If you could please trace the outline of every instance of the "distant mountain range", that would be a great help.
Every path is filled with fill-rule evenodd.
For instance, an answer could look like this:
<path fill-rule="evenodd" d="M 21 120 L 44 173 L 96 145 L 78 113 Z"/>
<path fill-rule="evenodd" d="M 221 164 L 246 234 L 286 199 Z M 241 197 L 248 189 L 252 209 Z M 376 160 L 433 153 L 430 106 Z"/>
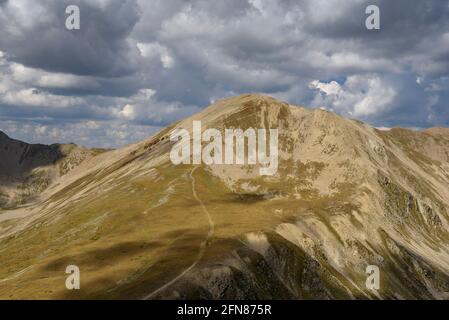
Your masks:
<path fill-rule="evenodd" d="M 0 134 L 0 189 L 2 200 L 0 214 L 0 256 L 0 299 L 78 299 L 83 298 L 178 299 L 449 299 L 449 129 L 435 128 L 420 132 L 397 128 L 383 132 L 359 121 L 347 119 L 325 110 L 304 108 L 259 95 L 244 95 L 219 101 L 193 116 L 173 124 L 144 141 L 116 150 L 94 150 L 71 145 L 29 145 Z M 193 120 L 201 121 L 204 129 L 247 128 L 277 128 L 279 133 L 279 168 L 274 176 L 259 176 L 259 165 L 174 165 L 168 156 L 173 145 L 169 135 L 176 128 L 184 128 L 191 133 Z M 81 290 L 68 291 L 65 286 L 67 265 L 77 265 L 81 272 Z M 365 287 L 368 265 L 377 265 L 380 271 L 380 289 L 375 291 Z"/>
<path fill-rule="evenodd" d="M 0 207 L 7 208 L 12 207 L 35 200 L 39 194 L 59 178 L 63 176 L 83 161 L 104 151 L 101 149 L 89 149 L 77 146 L 73 144 L 55 144 L 51 145 L 31 144 L 9 138 L 4 132 L 0 131 Z"/>

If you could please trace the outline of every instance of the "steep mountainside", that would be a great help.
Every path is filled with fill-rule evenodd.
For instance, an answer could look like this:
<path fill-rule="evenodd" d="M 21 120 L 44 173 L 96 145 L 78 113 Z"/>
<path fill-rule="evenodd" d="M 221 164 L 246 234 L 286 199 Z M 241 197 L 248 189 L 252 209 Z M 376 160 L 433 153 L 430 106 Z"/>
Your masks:
<path fill-rule="evenodd" d="M 0 131 L 0 208 L 9 208 L 24 204 L 35 199 L 38 195 L 56 180 L 80 164 L 84 160 L 97 154 L 103 151 L 99 149 L 95 150 L 79 147 L 73 144 L 55 144 L 51 145 L 31 144 L 9 138 L 6 134 Z"/>
<path fill-rule="evenodd" d="M 374 298 L 391 299 L 448 299 L 449 294 L 449 135 L 446 129 L 432 129 L 422 132 L 399 129 L 379 131 L 364 123 L 343 118 L 333 113 L 294 106 L 264 96 L 245 95 L 220 101 L 191 117 L 168 127 L 145 141 L 86 160 L 41 194 L 41 201 L 31 206 L 0 212 L 0 255 L 5 258 L 0 266 L 0 298 L 122 298 L 145 299 L 171 298 L 254 299 L 370 299 Z M 275 176 L 259 176 L 259 165 L 173 165 L 168 157 L 171 149 L 170 133 L 176 126 L 192 131 L 192 120 L 201 120 L 203 128 L 277 128 L 279 132 L 279 168 Z M 68 291 L 65 287 L 65 267 L 76 264 L 81 270 L 81 290 Z M 379 290 L 368 290 L 365 285 L 367 265 L 379 265 L 381 281 Z"/>

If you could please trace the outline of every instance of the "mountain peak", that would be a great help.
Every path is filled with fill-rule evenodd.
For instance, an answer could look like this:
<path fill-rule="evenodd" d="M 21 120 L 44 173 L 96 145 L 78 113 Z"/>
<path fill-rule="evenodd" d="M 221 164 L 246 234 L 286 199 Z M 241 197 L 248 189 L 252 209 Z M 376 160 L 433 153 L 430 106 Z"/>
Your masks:
<path fill-rule="evenodd" d="M 281 102 L 273 97 L 267 95 L 256 93 L 245 93 L 247 94 L 242 94 L 240 95 L 227 98 L 218 101 L 223 101 L 244 102 L 251 102 L 249 101 L 255 102 L 259 101 L 274 102 Z"/>
<path fill-rule="evenodd" d="M 217 101 L 206 109 L 163 130 L 143 142 L 89 159 L 58 179 L 29 208 L 25 223 L 18 219 L 0 225 L 5 231 L 0 236 L 2 255 L 10 257 L 0 267 L 0 275 L 7 279 L 35 262 L 35 257 L 46 251 L 44 268 L 31 268 L 21 276 L 21 282 L 4 282 L 0 288 L 0 298 L 15 292 L 16 298 L 61 298 L 73 293 L 72 298 L 165 298 L 196 297 L 217 299 L 267 297 L 299 299 L 306 297 L 321 299 L 342 298 L 447 298 L 447 288 L 440 284 L 449 283 L 448 227 L 449 223 L 449 139 L 436 139 L 427 133 L 402 130 L 382 131 L 324 110 L 301 108 L 260 94 L 246 94 Z M 278 129 L 277 172 L 269 177 L 260 175 L 261 163 L 174 164 L 170 159 L 173 143 L 169 137 L 174 127 L 194 131 L 193 121 L 202 121 L 200 129 L 214 128 L 221 132 L 227 129 Z M 88 282 L 98 284 L 70 294 L 59 283 L 60 274 L 48 274 L 47 270 L 54 270 L 78 260 Z M 364 285 L 367 265 L 378 265 L 384 276 L 380 290 L 375 293 Z M 21 189 L 40 187 L 42 167 L 39 167 Z M 39 291 L 42 285 L 52 292 L 47 296 Z M 56 169 L 67 168 L 66 156 L 60 166 Z M 201 147 L 211 146 L 211 141 L 203 141 Z M 24 157 L 10 158 L 17 164 Z M 42 234 L 51 242 L 42 241 Z"/>
<path fill-rule="evenodd" d="M 238 106 L 257 106 L 263 104 L 284 105 L 288 105 L 288 103 L 278 100 L 276 98 L 266 95 L 259 94 L 255 93 L 249 93 L 223 99 L 218 100 L 209 107 L 218 106 L 221 108 L 226 108 Z"/>

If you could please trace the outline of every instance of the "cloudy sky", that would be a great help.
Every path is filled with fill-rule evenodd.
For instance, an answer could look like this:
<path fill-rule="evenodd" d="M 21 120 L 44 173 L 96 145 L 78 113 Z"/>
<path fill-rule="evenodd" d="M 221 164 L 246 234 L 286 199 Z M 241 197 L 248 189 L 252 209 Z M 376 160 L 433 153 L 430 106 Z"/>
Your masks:
<path fill-rule="evenodd" d="M 313 107 L 325 107 L 348 117 L 361 119 L 379 127 L 400 126 L 414 128 L 449 125 L 449 2 L 440 0 L 371 0 L 228 0 L 224 1 L 148 0 L 0 0 L 0 129 L 15 138 L 40 143 L 73 142 L 88 146 L 115 147 L 140 140 L 170 123 L 198 111 L 217 99 L 248 92 L 260 92 L 297 104 Z M 365 25 L 365 8 L 370 4 L 378 5 L 381 13 L 380 30 L 366 30 Z M 81 16 L 81 30 L 67 30 L 65 8 L 72 4 L 79 5 Z"/>

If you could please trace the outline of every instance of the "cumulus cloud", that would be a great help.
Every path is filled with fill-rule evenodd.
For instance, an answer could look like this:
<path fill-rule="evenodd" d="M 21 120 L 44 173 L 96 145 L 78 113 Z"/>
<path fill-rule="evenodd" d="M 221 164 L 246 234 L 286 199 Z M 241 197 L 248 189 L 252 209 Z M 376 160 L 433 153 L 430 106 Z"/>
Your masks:
<path fill-rule="evenodd" d="M 174 66 L 174 58 L 167 48 L 161 45 L 157 41 L 152 43 L 137 43 L 137 46 L 141 54 L 144 58 L 152 59 L 157 58 L 159 59 L 163 67 L 169 69 Z"/>
<path fill-rule="evenodd" d="M 315 95 L 311 105 L 318 106 L 323 106 L 333 111 L 352 116 L 359 117 L 363 117 L 374 116 L 386 111 L 391 108 L 397 93 L 392 87 L 378 76 L 368 75 L 352 75 L 347 78 L 342 85 L 335 81 L 328 82 L 328 83 L 315 80 L 310 83 L 310 88 L 315 90 Z"/>
<path fill-rule="evenodd" d="M 30 68 L 18 63 L 13 63 L 10 65 L 11 75 L 14 81 L 28 85 L 46 88 L 94 88 L 100 85 L 93 79 L 89 77 L 85 77 L 71 74 L 57 73 L 46 72 L 40 69 Z"/>
<path fill-rule="evenodd" d="M 125 99 L 121 99 L 123 102 L 123 106 L 120 106 L 111 110 L 113 116 L 122 120 L 131 120 L 136 122 L 145 123 L 147 122 L 155 124 L 166 123 L 166 122 L 180 119 L 200 110 L 200 109 L 194 106 L 186 106 L 179 103 L 168 103 L 155 100 L 156 91 L 152 89 L 141 89 L 137 94 Z"/>
<path fill-rule="evenodd" d="M 0 101 L 5 104 L 14 105 L 30 106 L 53 107 L 59 107 L 64 108 L 79 105 L 82 103 L 82 99 L 77 97 L 70 97 L 54 95 L 49 93 L 40 91 L 34 88 L 29 88 L 13 92 L 8 92 L 4 95 Z"/>

